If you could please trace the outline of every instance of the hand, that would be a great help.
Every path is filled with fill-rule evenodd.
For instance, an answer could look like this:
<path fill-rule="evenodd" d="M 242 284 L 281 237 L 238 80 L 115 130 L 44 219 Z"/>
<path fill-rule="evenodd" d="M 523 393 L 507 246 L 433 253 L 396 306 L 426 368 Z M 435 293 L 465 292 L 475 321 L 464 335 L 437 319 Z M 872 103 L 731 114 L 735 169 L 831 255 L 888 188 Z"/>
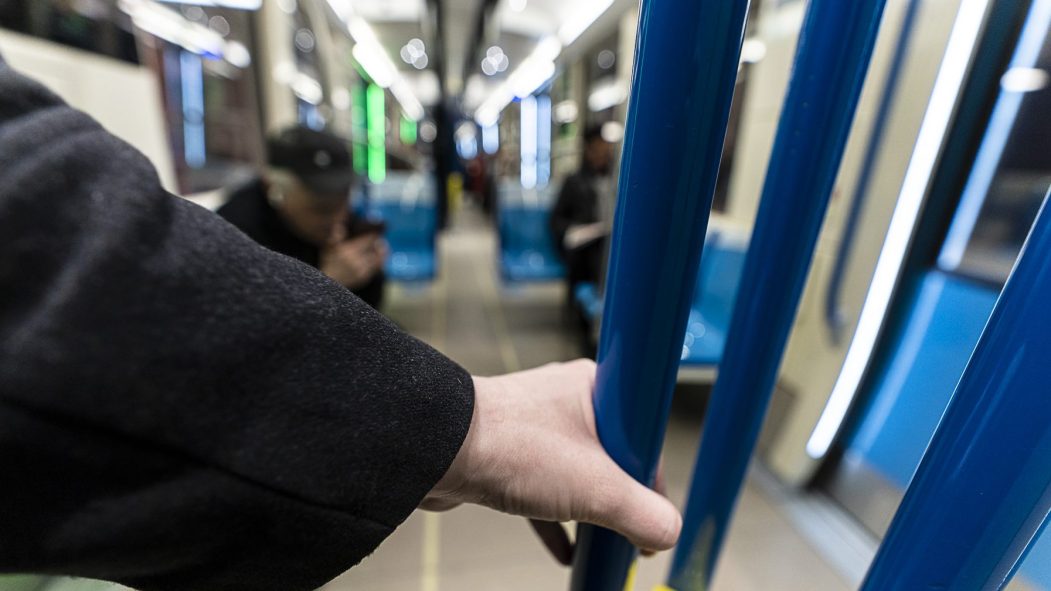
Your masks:
<path fill-rule="evenodd" d="M 583 224 L 570 226 L 565 235 L 563 240 L 563 244 L 566 249 L 572 250 L 609 234 L 609 229 L 606 223 L 600 221 L 588 224 Z"/>
<path fill-rule="evenodd" d="M 472 503 L 546 522 L 584 521 L 617 531 L 641 549 L 651 551 L 667 550 L 677 541 L 682 521 L 678 511 L 667 499 L 632 479 L 604 452 L 597 435 L 592 400 L 596 365 L 586 359 L 493 378 L 475 378 L 475 410 L 469 433 L 452 465 L 420 506 L 425 509 L 443 510 L 461 503 Z M 567 561 L 561 537 L 553 528 L 562 528 L 558 523 L 534 524 L 534 528 L 560 560 Z"/>
<path fill-rule="evenodd" d="M 387 248 L 382 239 L 375 235 L 366 235 L 350 240 L 331 244 L 322 250 L 319 267 L 321 271 L 342 285 L 350 289 L 356 289 L 366 284 L 380 271 L 387 257 Z"/>

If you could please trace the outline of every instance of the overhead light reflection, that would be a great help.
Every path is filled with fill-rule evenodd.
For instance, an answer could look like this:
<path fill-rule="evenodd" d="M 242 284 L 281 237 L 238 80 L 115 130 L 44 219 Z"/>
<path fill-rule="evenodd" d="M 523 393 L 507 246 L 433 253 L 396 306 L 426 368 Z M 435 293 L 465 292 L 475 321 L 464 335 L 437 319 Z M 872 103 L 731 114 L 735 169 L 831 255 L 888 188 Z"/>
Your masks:
<path fill-rule="evenodd" d="M 915 146 L 863 306 L 855 332 L 839 375 L 824 409 L 806 445 L 806 451 L 813 459 L 820 459 L 827 453 L 851 406 L 872 355 L 905 258 L 922 202 L 953 112 L 989 0 L 964 0 L 958 11 L 922 122 Z"/>

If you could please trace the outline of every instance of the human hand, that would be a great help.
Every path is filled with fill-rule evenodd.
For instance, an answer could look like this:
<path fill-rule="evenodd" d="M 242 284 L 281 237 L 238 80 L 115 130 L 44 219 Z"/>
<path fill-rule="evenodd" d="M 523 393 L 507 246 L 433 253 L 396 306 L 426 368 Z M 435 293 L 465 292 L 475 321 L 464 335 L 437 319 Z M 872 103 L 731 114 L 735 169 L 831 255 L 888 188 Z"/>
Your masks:
<path fill-rule="evenodd" d="M 349 240 L 332 243 L 321 251 L 319 269 L 328 276 L 349 289 L 355 289 L 364 285 L 374 277 L 382 267 L 387 257 L 387 245 L 378 235 L 370 234 Z"/>
<path fill-rule="evenodd" d="M 472 503 L 534 519 L 533 527 L 559 560 L 567 563 L 571 550 L 558 522 L 578 520 L 615 530 L 644 551 L 660 551 L 674 546 L 683 522 L 676 508 L 664 497 L 634 480 L 609 457 L 598 440 L 592 402 L 596 365 L 585 359 L 492 378 L 475 378 L 475 413 L 467 438 L 449 469 L 420 506 L 425 509 L 443 510 L 461 503 Z"/>

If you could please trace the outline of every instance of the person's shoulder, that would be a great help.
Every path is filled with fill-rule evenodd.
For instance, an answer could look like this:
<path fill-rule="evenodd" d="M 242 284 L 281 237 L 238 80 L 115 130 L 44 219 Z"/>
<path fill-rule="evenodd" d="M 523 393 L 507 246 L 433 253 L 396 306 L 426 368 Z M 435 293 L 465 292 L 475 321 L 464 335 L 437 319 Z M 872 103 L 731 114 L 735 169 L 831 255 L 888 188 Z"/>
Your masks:
<path fill-rule="evenodd" d="M 226 203 L 216 211 L 220 216 L 247 233 L 262 222 L 263 209 L 270 206 L 266 201 L 265 188 L 261 179 L 257 178 L 230 190 Z"/>

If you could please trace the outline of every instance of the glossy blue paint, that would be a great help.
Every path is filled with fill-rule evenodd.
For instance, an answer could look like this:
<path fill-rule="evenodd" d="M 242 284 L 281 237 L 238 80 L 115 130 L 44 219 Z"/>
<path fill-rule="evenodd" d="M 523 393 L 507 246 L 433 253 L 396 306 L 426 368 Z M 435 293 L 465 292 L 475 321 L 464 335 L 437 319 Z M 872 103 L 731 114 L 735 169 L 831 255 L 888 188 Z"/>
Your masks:
<path fill-rule="evenodd" d="M 668 414 L 713 195 L 740 55 L 749 0 L 643 0 L 640 9 L 639 30 L 616 211 L 599 348 L 595 406 L 599 436 L 611 457 L 635 479 L 650 484 L 654 477 Z M 622 588 L 636 550 L 623 538 L 601 528 L 583 526 L 579 529 L 571 588 L 577 591 L 605 591 Z"/>
<path fill-rule="evenodd" d="M 683 535 L 676 550 L 669 581 L 671 587 L 681 590 L 707 589 L 748 464 L 757 439 L 801 293 L 868 66 L 884 6 L 884 0 L 811 0 L 804 22 L 792 76 L 776 139 L 719 374 L 711 399 L 684 520 Z"/>
<path fill-rule="evenodd" d="M 1001 590 L 1011 577 L 1051 511 L 1051 398 L 1048 394 L 1051 352 L 1051 275 L 1051 210 L 1044 204 L 1018 262 L 995 307 L 987 325 L 862 587 L 863 591 L 890 591 L 920 589 Z"/>

